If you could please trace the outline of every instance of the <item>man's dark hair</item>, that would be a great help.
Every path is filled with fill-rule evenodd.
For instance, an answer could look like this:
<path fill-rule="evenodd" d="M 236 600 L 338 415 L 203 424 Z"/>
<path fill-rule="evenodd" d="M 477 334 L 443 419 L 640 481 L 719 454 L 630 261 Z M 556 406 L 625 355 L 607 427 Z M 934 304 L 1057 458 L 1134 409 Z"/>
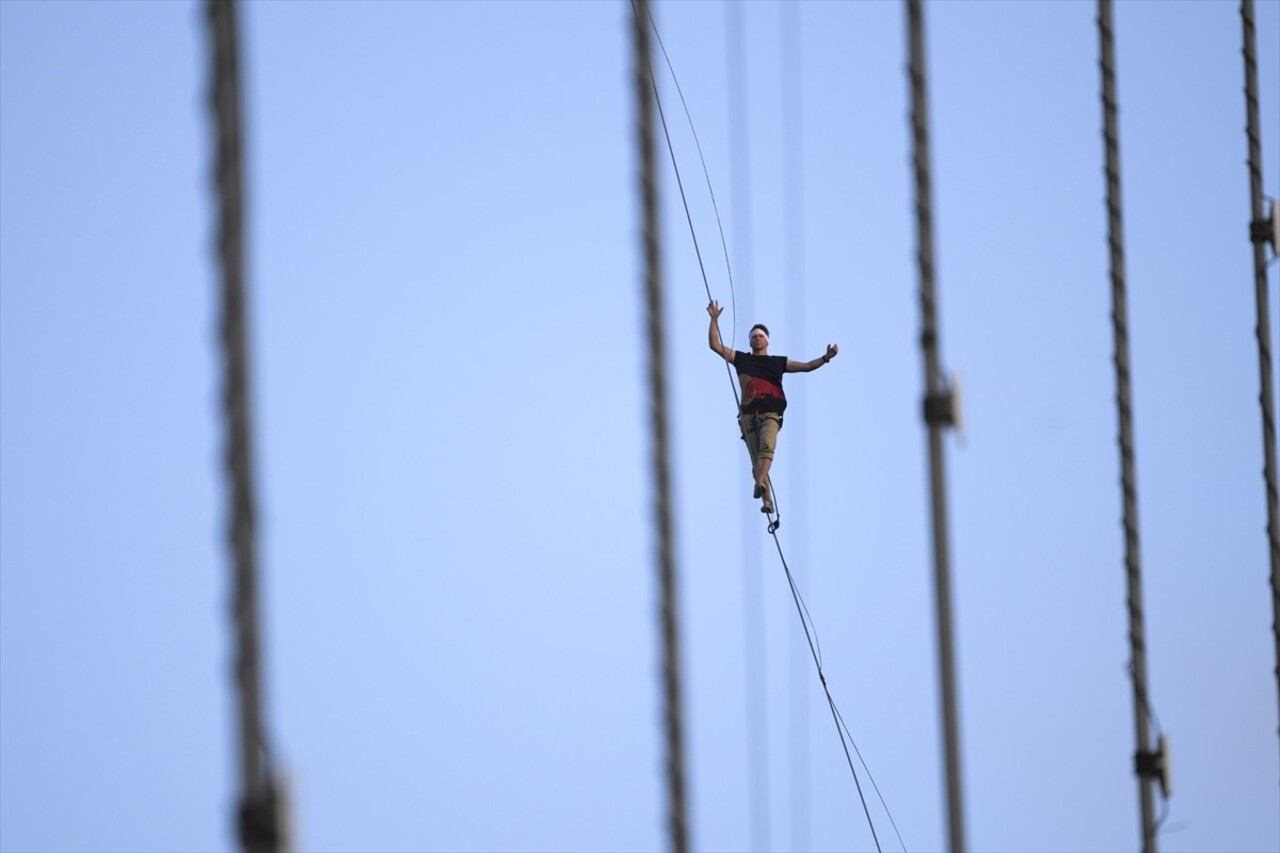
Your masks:
<path fill-rule="evenodd" d="M 770 333 L 767 327 L 764 324 L 758 323 L 753 325 L 749 331 L 749 334 L 756 329 L 760 329 L 765 332 L 766 337 L 770 336 Z"/>

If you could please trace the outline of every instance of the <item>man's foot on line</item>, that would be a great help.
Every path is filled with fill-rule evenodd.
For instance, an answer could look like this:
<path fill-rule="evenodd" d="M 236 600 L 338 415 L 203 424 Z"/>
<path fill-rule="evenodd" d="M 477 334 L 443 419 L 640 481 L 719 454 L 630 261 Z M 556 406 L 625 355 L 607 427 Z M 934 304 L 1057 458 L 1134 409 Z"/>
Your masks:
<path fill-rule="evenodd" d="M 756 482 L 754 485 L 754 489 L 753 498 L 758 499 L 764 497 L 766 493 L 766 486 L 760 482 Z"/>
<path fill-rule="evenodd" d="M 766 497 L 761 508 L 761 512 L 767 514 L 774 514 L 774 507 L 770 498 Z"/>

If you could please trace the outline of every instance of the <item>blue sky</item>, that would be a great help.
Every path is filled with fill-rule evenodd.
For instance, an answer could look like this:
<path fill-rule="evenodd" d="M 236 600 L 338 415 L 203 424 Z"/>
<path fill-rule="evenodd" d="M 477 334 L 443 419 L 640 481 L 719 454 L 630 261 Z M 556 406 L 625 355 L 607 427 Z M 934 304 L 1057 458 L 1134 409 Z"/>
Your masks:
<path fill-rule="evenodd" d="M 664 847 L 660 697 L 628 6 L 620 3 L 255 3 L 242 8 L 254 417 L 268 724 L 277 756 L 292 776 L 296 846 L 308 850 L 655 850 Z M 229 850 L 236 781 L 228 570 L 224 525 L 206 51 L 199 5 L 0 1 L 0 850 Z M 969 844 L 975 850 L 1124 850 L 1139 846 L 1113 389 L 1095 6 L 1084 2 L 927 4 L 941 337 L 945 366 L 963 375 L 966 437 L 948 442 L 960 719 Z M 785 514 L 779 536 L 820 634 L 828 682 L 911 851 L 945 845 L 909 151 L 903 7 L 895 3 L 753 3 L 742 6 L 744 74 L 730 71 L 730 12 L 723 3 L 657 3 L 656 15 L 702 141 L 735 268 L 738 348 L 753 321 L 770 325 L 773 352 L 807 360 L 835 341 L 841 356 L 819 372 L 787 378 L 790 405 L 774 475 Z M 1172 743 L 1174 791 L 1160 841 L 1163 850 L 1274 850 L 1280 842 L 1280 740 L 1265 528 L 1238 5 L 1228 2 L 1119 2 L 1115 14 L 1139 501 L 1152 704 Z M 672 175 L 663 160 L 664 263 L 691 832 L 696 850 L 872 849 L 774 549 L 751 496 L 722 366 L 706 347 L 705 294 Z M 1280 196 L 1280 2 L 1257 5 L 1265 188 Z M 715 298 L 731 302 L 714 222 L 687 126 L 672 126 Z M 744 132 L 730 134 L 731 73 L 746 94 Z"/>

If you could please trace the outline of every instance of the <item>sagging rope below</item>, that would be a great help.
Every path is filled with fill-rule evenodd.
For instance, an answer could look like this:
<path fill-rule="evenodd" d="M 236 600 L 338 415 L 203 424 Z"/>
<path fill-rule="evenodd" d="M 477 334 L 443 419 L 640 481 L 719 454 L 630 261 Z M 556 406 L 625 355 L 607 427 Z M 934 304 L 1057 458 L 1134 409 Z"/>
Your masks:
<path fill-rule="evenodd" d="M 895 821 L 859 749 L 833 698 L 822 667 L 820 644 L 812 618 L 787 563 L 777 534 L 772 529 L 770 533 L 773 539 L 808 643 L 818 676 L 822 685 L 862 806 L 878 852 L 882 850 L 849 749 L 852 746 L 892 826 L 904 853 L 906 848 Z"/>

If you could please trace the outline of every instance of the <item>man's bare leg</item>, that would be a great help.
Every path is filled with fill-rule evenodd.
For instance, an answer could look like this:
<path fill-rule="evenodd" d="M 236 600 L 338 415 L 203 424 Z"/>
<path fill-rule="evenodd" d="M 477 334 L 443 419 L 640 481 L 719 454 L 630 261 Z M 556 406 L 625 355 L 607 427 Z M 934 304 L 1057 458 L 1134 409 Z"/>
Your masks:
<path fill-rule="evenodd" d="M 751 463 L 751 470 L 753 479 L 754 493 L 753 497 L 760 498 L 763 494 L 763 490 L 760 484 L 760 478 L 759 474 L 761 461 L 756 444 L 759 435 L 754 432 L 746 432 L 744 427 L 743 437 L 747 447 Z"/>
<path fill-rule="evenodd" d="M 768 478 L 772 462 L 772 458 L 759 458 L 756 467 L 755 479 L 757 484 L 763 488 L 765 497 L 768 497 L 769 493 L 768 488 Z"/>

